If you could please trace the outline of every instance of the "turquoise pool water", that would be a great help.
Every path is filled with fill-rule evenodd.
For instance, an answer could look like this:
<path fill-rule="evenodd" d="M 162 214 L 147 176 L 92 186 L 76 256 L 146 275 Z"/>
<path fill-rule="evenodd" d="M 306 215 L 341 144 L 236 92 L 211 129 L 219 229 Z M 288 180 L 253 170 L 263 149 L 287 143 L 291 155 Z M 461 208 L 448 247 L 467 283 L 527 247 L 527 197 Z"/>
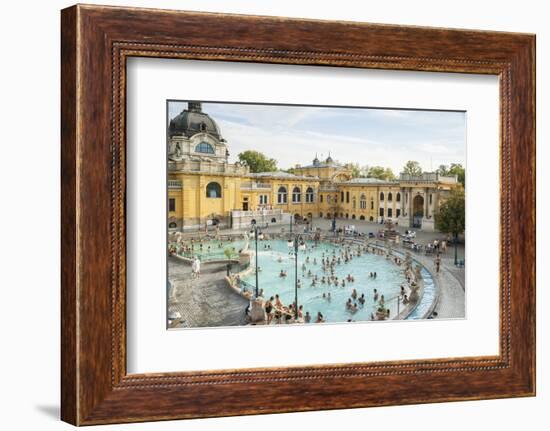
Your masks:
<path fill-rule="evenodd" d="M 330 275 L 330 271 L 323 272 L 321 261 L 323 256 L 332 258 L 334 252 L 338 258 L 343 247 L 321 242 L 316 248 L 313 242 L 306 242 L 307 250 L 298 252 L 298 278 L 303 285 L 298 290 L 298 304 L 303 306 L 304 314 L 308 310 L 314 320 L 318 312 L 322 313 L 327 322 L 365 321 L 371 319 L 371 313 L 375 312 L 377 306 L 373 298 L 373 290 L 377 289 L 380 295 L 384 295 L 387 306 L 390 310 L 390 319 L 397 314 L 397 303 L 396 299 L 399 294 L 401 285 L 405 280 L 401 267 L 382 256 L 364 252 L 347 263 L 342 259 L 341 264 L 336 265 L 334 273 L 342 281 L 349 273 L 355 278 L 355 282 L 348 283 L 343 287 L 318 283 L 316 287 L 311 286 L 312 278 L 307 276 L 309 270 L 320 279 L 324 276 Z M 266 299 L 278 293 L 284 305 L 289 305 L 294 301 L 295 289 L 295 269 L 294 250 L 288 248 L 286 241 L 281 240 L 259 241 L 258 248 L 259 288 L 263 289 Z M 364 292 L 366 301 L 363 307 L 356 301 L 359 308 L 354 314 L 347 310 L 345 304 L 355 287 L 359 296 Z M 255 285 L 255 274 L 252 273 L 243 279 L 251 285 Z M 280 270 L 286 271 L 287 277 L 279 278 Z M 331 293 L 331 300 L 323 299 L 323 293 L 327 294 Z M 369 272 L 377 272 L 376 279 L 369 277 Z M 249 248 L 254 251 L 255 244 L 251 240 Z M 353 245 L 351 249 L 356 251 L 359 246 Z M 302 270 L 302 264 L 306 264 L 306 271 Z M 272 249 L 265 249 L 268 244 Z M 309 256 L 309 263 L 305 262 Z M 317 259 L 317 264 L 312 263 Z"/>

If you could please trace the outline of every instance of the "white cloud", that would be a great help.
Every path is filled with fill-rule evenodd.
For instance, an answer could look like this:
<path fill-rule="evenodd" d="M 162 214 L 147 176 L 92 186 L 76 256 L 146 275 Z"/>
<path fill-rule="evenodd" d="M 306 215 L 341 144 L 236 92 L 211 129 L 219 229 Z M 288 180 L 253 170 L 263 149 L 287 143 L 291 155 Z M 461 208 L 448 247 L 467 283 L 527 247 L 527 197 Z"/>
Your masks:
<path fill-rule="evenodd" d="M 330 151 L 333 158 L 343 163 L 353 162 L 362 165 L 378 165 L 391 167 L 397 174 L 408 160 L 417 160 L 425 170 L 436 169 L 440 164 L 465 163 L 465 116 L 461 113 L 421 111 L 331 108 L 269 105 L 217 104 L 205 103 L 202 108 L 218 122 L 223 136 L 227 140 L 232 161 L 236 160 L 239 152 L 254 149 L 276 159 L 279 167 L 285 169 L 298 164 L 310 164 L 315 154 L 326 157 Z M 177 102 L 169 105 L 169 114 L 172 118 L 185 107 L 187 103 Z"/>

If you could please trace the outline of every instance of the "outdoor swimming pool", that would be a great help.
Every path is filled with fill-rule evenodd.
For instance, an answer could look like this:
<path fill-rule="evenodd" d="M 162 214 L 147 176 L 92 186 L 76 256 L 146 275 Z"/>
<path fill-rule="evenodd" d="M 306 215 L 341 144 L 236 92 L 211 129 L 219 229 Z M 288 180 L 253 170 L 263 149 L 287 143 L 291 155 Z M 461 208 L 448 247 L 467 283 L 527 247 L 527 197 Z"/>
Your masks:
<path fill-rule="evenodd" d="M 323 255 L 331 259 L 334 253 L 338 258 L 343 247 L 321 242 L 317 247 L 313 242 L 306 242 L 307 250 L 298 252 L 298 278 L 303 285 L 298 290 L 298 304 L 303 306 L 304 315 L 308 310 L 314 320 L 318 312 L 322 313 L 327 322 L 338 322 L 371 320 L 371 313 L 375 312 L 377 304 L 373 298 L 374 288 L 384 297 L 392 319 L 397 313 L 397 297 L 400 292 L 400 285 L 405 282 L 402 268 L 383 256 L 362 252 L 361 256 L 354 256 L 350 262 L 336 265 L 334 272 L 340 281 L 350 274 L 355 278 L 355 282 L 349 283 L 344 287 L 318 283 L 316 287 L 311 286 L 312 277 L 316 273 L 319 279 L 330 274 L 330 270 L 324 273 L 321 262 Z M 264 290 L 264 297 L 268 298 L 278 293 L 284 305 L 289 305 L 294 301 L 295 289 L 295 270 L 294 249 L 289 248 L 285 240 L 272 240 L 268 241 L 260 241 L 258 245 L 259 287 Z M 366 301 L 363 307 L 356 301 L 359 308 L 354 314 L 346 309 L 345 304 L 355 287 L 359 296 L 364 292 Z M 255 286 L 255 274 L 251 273 L 243 279 L 248 283 Z M 331 301 L 323 298 L 323 293 L 327 294 L 331 293 Z M 283 278 L 279 276 L 281 270 L 286 271 L 287 277 Z M 369 277 L 369 272 L 377 272 L 376 279 Z M 250 249 L 254 250 L 254 242 L 250 241 Z M 357 251 L 357 245 L 351 245 L 352 250 Z M 307 265 L 305 271 L 301 270 L 303 264 Z M 307 277 L 310 269 L 313 275 Z M 305 262 L 309 256 L 309 263 Z M 312 263 L 317 259 L 317 264 Z M 271 245 L 271 249 L 265 248 Z"/>
<path fill-rule="evenodd" d="M 194 248 L 192 253 L 191 251 L 178 253 L 180 256 L 187 257 L 191 257 L 195 256 L 199 258 L 201 262 L 206 262 L 216 260 L 221 260 L 228 259 L 224 251 L 229 248 L 232 252 L 231 258 L 238 259 L 239 255 L 239 252 L 245 248 L 247 241 L 243 239 L 233 240 L 213 240 L 201 242 L 196 242 L 193 244 Z M 187 243 L 185 244 L 189 245 L 191 244 Z"/>

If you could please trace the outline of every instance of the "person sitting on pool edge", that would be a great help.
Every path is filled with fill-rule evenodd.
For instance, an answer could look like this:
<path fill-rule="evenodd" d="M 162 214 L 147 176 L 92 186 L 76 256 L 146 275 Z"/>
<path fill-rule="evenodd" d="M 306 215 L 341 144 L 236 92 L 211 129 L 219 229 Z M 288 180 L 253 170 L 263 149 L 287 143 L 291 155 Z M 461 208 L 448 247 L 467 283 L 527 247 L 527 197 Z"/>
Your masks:
<path fill-rule="evenodd" d="M 268 301 L 267 300 L 264 306 L 267 317 L 267 324 L 269 325 L 271 322 L 273 317 L 272 312 L 273 308 L 273 304 L 272 303 L 274 299 L 273 295 L 272 297 L 270 297 Z"/>

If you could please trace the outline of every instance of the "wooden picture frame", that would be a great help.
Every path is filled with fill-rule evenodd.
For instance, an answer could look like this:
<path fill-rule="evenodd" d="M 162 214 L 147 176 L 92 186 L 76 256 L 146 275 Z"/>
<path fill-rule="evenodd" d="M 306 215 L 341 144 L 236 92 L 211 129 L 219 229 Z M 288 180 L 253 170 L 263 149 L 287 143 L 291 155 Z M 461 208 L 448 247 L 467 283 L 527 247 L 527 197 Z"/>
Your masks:
<path fill-rule="evenodd" d="M 362 407 L 535 395 L 535 35 L 523 34 L 232 15 L 79 5 L 62 10 L 61 42 L 62 172 L 62 235 L 61 416 L 64 421 L 80 425 Z M 125 189 L 125 142 L 126 59 L 133 56 L 301 65 L 324 65 L 359 68 L 470 73 L 499 75 L 500 81 L 501 218 L 500 223 L 500 354 L 493 357 L 469 357 L 276 368 L 128 375 L 126 371 Z"/>

